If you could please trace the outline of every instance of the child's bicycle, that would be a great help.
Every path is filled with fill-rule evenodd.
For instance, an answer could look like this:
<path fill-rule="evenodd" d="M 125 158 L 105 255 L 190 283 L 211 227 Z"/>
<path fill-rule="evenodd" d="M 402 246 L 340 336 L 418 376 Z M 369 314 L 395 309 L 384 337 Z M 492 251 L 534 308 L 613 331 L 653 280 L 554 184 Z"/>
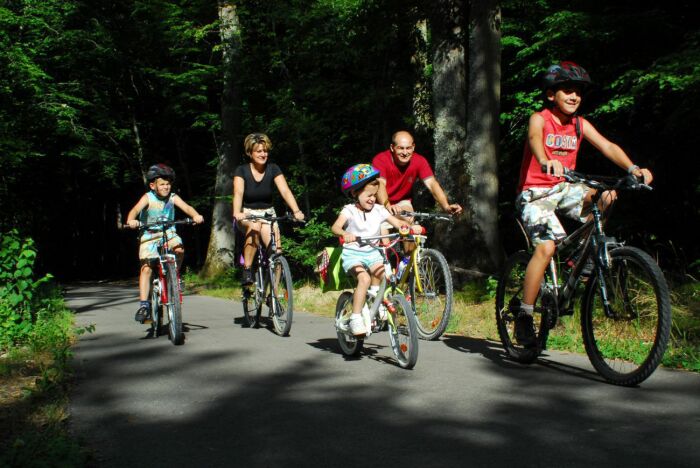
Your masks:
<path fill-rule="evenodd" d="M 506 260 L 498 285 L 496 300 L 496 320 L 499 334 L 504 347 L 510 358 L 523 363 L 532 363 L 546 346 L 549 330 L 555 326 L 559 316 L 573 315 L 578 283 L 587 275 L 580 311 L 580 323 L 583 341 L 588 357 L 595 368 L 605 379 L 614 384 L 629 386 L 637 385 L 649 377 L 660 363 L 668 343 L 671 324 L 671 309 L 668 287 L 662 272 L 652 258 L 640 249 L 628 246 L 605 234 L 598 204 L 604 190 L 629 190 L 652 189 L 632 176 L 617 178 L 585 175 L 568 170 L 564 176 L 568 182 L 582 183 L 597 190 L 591 205 L 592 218 L 567 237 L 557 242 L 557 252 L 546 272 L 534 309 L 534 321 L 537 339 L 534 345 L 525 347 L 517 344 L 514 333 L 515 319 L 520 309 L 525 271 L 531 256 L 532 251 L 519 251 Z M 593 262 L 591 274 L 584 272 Z M 555 186 L 549 193 L 559 189 Z"/>
<path fill-rule="evenodd" d="M 293 285 L 291 271 L 287 260 L 281 253 L 277 253 L 277 242 L 274 225 L 280 221 L 286 221 L 302 223 L 290 215 L 276 217 L 248 215 L 245 220 L 264 220 L 270 222 L 271 234 L 271 240 L 267 249 L 259 242 L 255 258 L 252 267 L 254 274 L 254 283 L 249 286 L 244 286 L 242 299 L 244 312 L 244 325 L 252 328 L 260 326 L 263 304 L 268 305 L 268 316 L 272 321 L 275 332 L 281 336 L 288 336 L 291 330 L 293 315 Z"/>
<path fill-rule="evenodd" d="M 371 245 L 379 250 L 384 262 L 385 274 L 376 297 L 368 293 L 366 300 L 367 308 L 363 309 L 362 314 L 367 334 L 361 337 L 356 337 L 349 331 L 348 322 L 353 311 L 353 292 L 346 291 L 341 294 L 336 305 L 335 323 L 338 341 L 343 354 L 347 356 L 357 356 L 363 349 L 364 339 L 377 332 L 386 329 L 389 334 L 391 348 L 401 368 L 412 369 L 417 362 L 418 352 L 418 335 L 415 315 L 403 292 L 398 287 L 396 277 L 388 260 L 386 251 L 399 241 L 400 234 L 390 234 L 385 236 L 370 236 L 356 239 L 360 245 Z M 389 238 L 389 243 L 385 245 L 375 245 L 371 242 Z"/>
<path fill-rule="evenodd" d="M 169 338 L 174 345 L 181 345 L 185 340 L 182 317 L 182 294 L 180 276 L 176 256 L 170 249 L 168 245 L 167 228 L 177 225 L 190 224 L 195 224 L 192 219 L 188 218 L 183 220 L 158 220 L 153 223 L 141 224 L 139 230 L 162 230 L 162 236 L 158 242 L 158 258 L 152 262 L 157 264 L 157 268 L 153 268 L 150 297 L 151 307 L 151 328 L 149 332 L 151 337 L 156 338 L 161 334 L 164 317 L 167 317 Z"/>
<path fill-rule="evenodd" d="M 408 264 L 397 272 L 398 287 L 410 292 L 410 302 L 416 317 L 417 329 L 420 338 L 427 340 L 436 340 L 444 333 L 449 323 L 453 302 L 453 288 L 452 279 L 447 260 L 438 250 L 424 247 L 427 238 L 426 234 L 413 235 L 406 240 L 415 242 L 415 247 L 412 251 Z M 399 214 L 404 217 L 412 217 L 417 220 L 428 220 L 451 221 L 451 216 L 442 214 L 403 211 Z"/>

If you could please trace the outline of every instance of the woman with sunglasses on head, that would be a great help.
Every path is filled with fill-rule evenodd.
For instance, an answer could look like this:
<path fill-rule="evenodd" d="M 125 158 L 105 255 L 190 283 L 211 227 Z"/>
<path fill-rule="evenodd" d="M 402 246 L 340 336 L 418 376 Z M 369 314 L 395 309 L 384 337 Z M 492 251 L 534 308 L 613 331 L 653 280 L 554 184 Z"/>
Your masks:
<path fill-rule="evenodd" d="M 247 285 L 253 282 L 251 267 L 256 251 L 258 243 L 261 238 L 264 245 L 268 245 L 271 237 L 270 223 L 263 220 L 250 221 L 245 219 L 248 215 L 265 216 L 276 216 L 272 201 L 275 186 L 285 202 L 293 212 L 293 216 L 298 220 L 303 220 L 304 216 L 295 199 L 280 168 L 276 164 L 268 162 L 269 152 L 272 148 L 272 144 L 268 136 L 262 133 L 254 133 L 247 136 L 244 141 L 244 150 L 250 162 L 237 167 L 234 173 L 233 184 L 233 215 L 240 230 L 245 233 L 245 240 L 243 248 L 244 266 L 242 284 Z M 278 240 L 279 232 L 275 232 Z M 278 243 L 279 250 L 282 243 Z"/>

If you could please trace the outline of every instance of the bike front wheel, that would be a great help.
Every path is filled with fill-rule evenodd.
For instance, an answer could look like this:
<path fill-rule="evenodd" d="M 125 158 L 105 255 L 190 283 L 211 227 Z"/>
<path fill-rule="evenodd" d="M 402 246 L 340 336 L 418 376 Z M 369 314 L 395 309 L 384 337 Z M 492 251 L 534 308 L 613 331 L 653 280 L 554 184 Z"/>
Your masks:
<path fill-rule="evenodd" d="M 420 257 L 417 264 L 417 271 L 413 271 L 409 279 L 409 289 L 411 297 L 411 305 L 416 316 L 417 332 L 420 338 L 427 340 L 436 340 L 445 332 L 450 318 L 453 301 L 453 286 L 448 264 L 445 258 L 439 251 L 432 249 L 423 249 L 420 253 Z M 420 288 L 417 286 L 420 281 Z"/>
<path fill-rule="evenodd" d="M 281 336 L 288 336 L 291 330 L 293 314 L 293 287 L 292 278 L 289 265 L 285 257 L 281 256 L 276 256 L 271 262 L 270 276 L 268 292 L 266 295 L 274 329 Z"/>
<path fill-rule="evenodd" d="M 538 296 L 533 309 L 533 323 L 536 333 L 536 344 L 525 346 L 518 344 L 515 335 L 515 320 L 520 311 L 520 306 L 522 301 L 525 272 L 531 256 L 527 251 L 519 251 L 507 259 L 504 266 L 498 283 L 496 297 L 496 321 L 499 335 L 506 353 L 517 362 L 528 364 L 536 360 L 545 344 L 547 335 L 547 311 L 542 306 L 541 292 Z"/>
<path fill-rule="evenodd" d="M 352 314 L 353 304 L 353 292 L 345 291 L 340 296 L 336 304 L 336 310 L 335 314 L 336 324 L 336 329 L 339 346 L 342 353 L 346 356 L 358 356 L 362 350 L 364 341 L 363 339 L 351 336 L 349 331 L 339 329 L 339 326 L 347 327 L 347 322 Z"/>
<path fill-rule="evenodd" d="M 163 318 L 161 300 L 161 290 L 162 286 L 159 280 L 157 281 L 152 281 L 152 282 L 150 303 L 151 301 L 151 315 L 152 319 L 151 328 L 151 336 L 156 339 L 160 334 Z"/>
<path fill-rule="evenodd" d="M 184 335 L 182 323 L 182 316 L 179 285 L 178 284 L 177 269 L 175 263 L 166 263 L 167 300 L 167 310 L 169 322 L 168 330 L 171 341 L 175 345 L 182 345 L 184 342 Z"/>
<path fill-rule="evenodd" d="M 668 287 L 662 272 L 650 256 L 641 250 L 633 247 L 621 247 L 610 251 L 611 264 L 609 269 L 590 277 L 584 296 L 581 318 L 583 341 L 591 363 L 604 378 L 615 385 L 634 386 L 648 378 L 661 362 L 669 340 L 671 323 L 671 309 Z M 606 311 L 604 293 L 609 306 Z M 599 281 L 601 273 L 604 282 Z"/>
<path fill-rule="evenodd" d="M 390 337 L 391 347 L 396 357 L 400 367 L 407 369 L 413 368 L 417 362 L 418 352 L 418 334 L 415 315 L 411 306 L 403 295 L 397 294 L 390 298 L 390 302 L 393 307 L 389 308 L 388 321 L 388 329 Z"/>

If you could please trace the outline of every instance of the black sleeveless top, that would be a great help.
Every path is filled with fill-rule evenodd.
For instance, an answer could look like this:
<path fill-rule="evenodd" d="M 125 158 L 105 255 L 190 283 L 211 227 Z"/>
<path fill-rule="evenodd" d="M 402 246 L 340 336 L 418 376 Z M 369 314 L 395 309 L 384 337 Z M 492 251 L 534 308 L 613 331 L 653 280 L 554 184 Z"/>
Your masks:
<path fill-rule="evenodd" d="M 237 167 L 234 173 L 234 177 L 241 177 L 244 181 L 244 191 L 242 207 L 252 209 L 266 209 L 272 207 L 272 199 L 275 187 L 274 178 L 283 173 L 275 163 L 267 163 L 265 171 L 262 180 L 259 182 L 254 179 L 250 166 L 251 165 L 247 163 Z"/>

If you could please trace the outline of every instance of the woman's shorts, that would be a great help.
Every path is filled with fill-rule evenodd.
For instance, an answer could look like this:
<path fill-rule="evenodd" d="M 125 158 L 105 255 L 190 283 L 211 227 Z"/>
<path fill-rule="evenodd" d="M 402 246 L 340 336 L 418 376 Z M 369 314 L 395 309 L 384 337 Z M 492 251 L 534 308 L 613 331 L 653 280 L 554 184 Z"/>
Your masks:
<path fill-rule="evenodd" d="M 589 189 L 586 185 L 563 182 L 552 188 L 533 187 L 520 193 L 516 199 L 516 208 L 531 242 L 535 246 L 548 240 L 554 241 L 566 237 L 566 233 L 556 214 L 561 215 L 584 222 L 587 216 L 583 211 L 584 198 Z"/>
<path fill-rule="evenodd" d="M 271 207 L 266 209 L 257 209 L 243 208 L 243 212 L 245 215 L 262 216 L 276 217 L 276 213 L 274 207 Z M 238 229 L 245 233 L 246 230 L 240 222 L 236 222 Z M 263 219 L 256 220 L 263 224 L 271 224 L 270 221 Z"/>
<path fill-rule="evenodd" d="M 342 266 L 345 272 L 349 272 L 350 269 L 358 265 L 368 269 L 377 264 L 383 263 L 383 259 L 378 250 L 374 249 L 370 251 L 361 251 L 344 248 L 341 256 Z"/>

